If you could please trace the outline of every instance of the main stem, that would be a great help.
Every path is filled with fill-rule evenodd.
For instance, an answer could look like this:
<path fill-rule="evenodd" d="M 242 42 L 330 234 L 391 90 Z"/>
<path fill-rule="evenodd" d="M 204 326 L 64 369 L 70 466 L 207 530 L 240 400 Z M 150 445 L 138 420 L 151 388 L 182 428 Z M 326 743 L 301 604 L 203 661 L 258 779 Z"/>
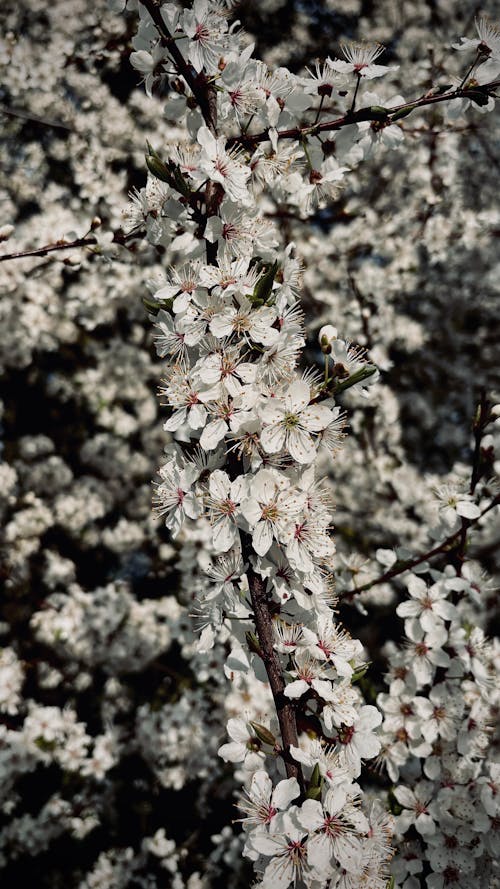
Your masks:
<path fill-rule="evenodd" d="M 260 653 L 265 667 L 273 697 L 280 728 L 283 745 L 282 755 L 284 760 L 287 776 L 296 778 L 303 791 L 304 781 L 300 765 L 293 760 L 290 751 L 290 746 L 298 747 L 298 739 L 296 717 L 294 707 L 290 700 L 284 696 L 285 683 L 280 662 L 274 648 L 274 635 L 273 624 L 270 612 L 265 580 L 250 567 L 246 571 L 248 581 L 256 629 L 260 645 Z M 242 538 L 243 555 L 246 562 L 252 551 L 248 536 L 243 533 Z"/>
<path fill-rule="evenodd" d="M 290 752 L 290 746 L 298 746 L 297 724 L 293 704 L 284 695 L 285 683 L 281 664 L 274 648 L 274 632 L 267 594 L 265 580 L 252 570 L 250 563 L 250 556 L 252 552 L 251 541 L 247 534 L 242 533 L 242 545 L 243 557 L 248 564 L 247 575 L 254 616 L 254 620 L 260 647 L 260 653 L 266 669 L 280 727 L 283 748 L 282 753 L 287 776 L 297 778 L 302 791 L 305 787 L 301 767 L 293 759 Z M 203 71 L 198 74 L 187 63 L 164 23 L 159 9 L 154 0 L 139 0 L 151 16 L 160 35 L 162 44 L 167 47 L 179 74 L 184 77 L 197 101 L 206 124 L 213 135 L 217 138 L 217 96 L 215 88 L 208 80 Z M 223 192 L 217 183 L 209 180 L 205 192 L 206 219 L 218 214 Z M 216 265 L 217 257 L 217 243 L 206 242 L 207 263 Z"/>

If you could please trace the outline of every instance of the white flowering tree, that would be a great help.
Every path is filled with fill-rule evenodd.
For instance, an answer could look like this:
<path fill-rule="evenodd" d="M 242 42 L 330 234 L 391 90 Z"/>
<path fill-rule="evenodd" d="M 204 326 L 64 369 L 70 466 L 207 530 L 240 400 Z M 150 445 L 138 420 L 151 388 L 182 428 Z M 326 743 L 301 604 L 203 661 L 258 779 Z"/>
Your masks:
<path fill-rule="evenodd" d="M 376 369 L 330 325 L 318 332 L 325 372 L 299 366 L 305 339 L 294 245 L 282 245 L 261 214 L 263 201 L 294 206 L 305 216 L 335 194 L 346 173 L 380 142 L 396 148 L 404 137 L 398 122 L 422 106 L 445 102 L 491 108 L 500 64 L 498 32 L 484 19 L 477 21 L 478 40 L 462 39 L 458 49 L 475 49 L 474 60 L 457 86 L 438 86 L 409 101 L 399 96 L 387 102 L 364 90 L 365 83 L 388 73 L 392 67 L 376 63 L 385 48 L 375 43 L 345 43 L 342 58 L 329 59 L 312 74 L 299 78 L 283 68 L 273 70 L 253 58 L 252 48 L 229 22 L 224 3 L 195 2 L 189 10 L 144 0 L 140 4 L 141 23 L 131 62 L 145 74 L 146 91 L 161 82 L 168 64 L 177 72 L 177 120 L 184 114 L 188 138 L 167 157 L 150 147 L 147 161 L 151 175 L 163 183 L 162 206 L 166 227 L 155 217 L 155 236 L 176 260 L 181 240 L 184 260 L 153 293 L 159 354 L 168 359 L 165 389 L 171 413 L 164 427 L 175 434 L 157 491 L 158 508 L 175 538 L 206 522 L 207 581 L 197 600 L 205 624 L 197 650 L 207 651 L 218 641 L 232 640 L 227 671 L 244 673 L 251 686 L 266 677 L 273 704 L 263 725 L 249 695 L 248 713 L 228 720 L 229 742 L 218 750 L 224 760 L 242 764 L 249 785 L 244 803 L 245 855 L 253 861 L 261 886 L 386 886 L 391 855 L 389 819 L 378 808 L 366 812 L 358 782 L 363 762 L 381 753 L 381 742 L 373 731 L 381 722 L 381 713 L 365 701 L 356 684 L 366 668 L 362 647 L 335 621 L 330 577 L 333 571 L 332 511 L 316 469 L 321 451 L 336 451 L 342 436 L 343 415 L 335 399 L 346 388 L 364 388 L 376 380 Z M 458 652 L 452 659 L 446 647 L 450 637 L 468 638 L 449 592 L 467 589 L 467 581 L 437 578 L 429 591 L 423 579 L 411 574 L 410 592 L 416 601 L 399 605 L 408 638 L 407 683 L 394 684 L 401 712 L 416 714 L 406 737 L 389 736 L 385 758 L 405 766 L 410 756 L 429 757 L 440 732 L 455 751 L 460 715 L 453 702 L 466 668 Z M 402 810 L 396 826 L 403 837 L 413 823 L 423 837 L 437 834 L 431 812 L 440 804 L 440 788 L 425 780 L 413 790 L 402 784 L 393 793 Z M 456 534 L 455 560 L 461 565 L 468 526 L 496 505 L 496 497 L 482 512 L 475 500 L 478 468 L 469 491 L 449 504 L 462 523 Z M 473 874 L 477 853 L 468 856 L 466 870 L 451 856 L 436 858 L 427 853 L 435 874 L 427 885 L 459 885 L 461 873 Z M 480 844 L 483 873 L 490 875 L 494 857 Z M 446 804 L 458 814 L 466 781 Z M 491 827 L 486 812 L 479 812 L 476 829 L 480 834 Z M 481 431 L 488 421 L 483 403 L 475 428 Z M 480 660 L 488 699 L 488 656 Z M 477 744 L 462 753 L 476 763 Z M 478 779 L 481 768 L 472 766 L 466 777 Z M 147 193 L 139 200 L 148 219 Z M 390 708 L 391 697 L 381 694 L 380 703 Z M 431 686 L 430 694 L 415 697 L 416 691 Z M 183 232 L 173 237 L 171 219 Z M 398 564 L 397 574 L 415 565 Z"/>
<path fill-rule="evenodd" d="M 493 481 L 496 414 L 483 394 L 473 418 L 472 470 L 458 462 L 449 478 L 414 473 L 404 464 L 393 424 L 398 413 L 386 392 L 382 421 L 370 427 L 367 417 L 380 387 L 377 367 L 390 372 L 389 335 L 368 352 L 350 342 L 357 328 L 351 312 L 334 311 L 328 285 L 336 231 L 321 239 L 322 213 L 340 201 L 341 189 L 368 169 L 370 182 L 391 150 L 416 137 L 427 115 L 445 107 L 449 122 L 493 108 L 500 71 L 500 36 L 486 17 L 477 19 L 475 39 L 461 38 L 454 48 L 469 54 L 455 83 L 441 74 L 420 92 L 373 91 L 371 80 L 398 75 L 379 43 L 346 41 L 333 56 L 300 73 L 258 60 L 229 3 L 199 0 L 188 6 L 141 0 L 127 9 L 140 17 L 130 62 L 140 73 L 153 108 L 147 151 L 148 183 L 132 195 L 125 232 L 102 237 L 98 217 L 81 234 L 29 250 L 4 251 L 3 261 L 87 248 L 108 252 L 111 241 L 132 246 L 127 271 L 144 238 L 158 262 L 146 305 L 154 322 L 158 355 L 164 360 L 161 394 L 166 407 L 167 457 L 154 493 L 157 507 L 178 552 L 182 607 L 172 596 L 137 599 L 112 582 L 89 593 L 77 588 L 69 566 L 53 557 L 51 584 L 66 587 L 37 609 L 29 622 L 38 644 L 51 653 L 56 674 L 64 662 L 84 669 L 80 684 L 61 673 L 81 693 L 92 676 L 106 675 L 99 734 L 79 719 L 74 696 L 70 708 L 22 702 L 23 665 L 9 647 L 1 657 L 7 681 L 5 713 L 21 713 L 22 723 L 7 727 L 4 738 L 13 779 L 47 765 L 79 777 L 83 790 L 52 795 L 35 815 L 16 815 L 2 837 L 5 848 L 30 848 L 25 835 L 33 832 L 36 855 L 65 829 L 85 837 L 103 815 L 115 765 L 139 754 L 162 787 L 180 789 L 194 778 L 202 811 L 234 766 L 242 833 L 226 827 L 214 841 L 242 886 L 241 853 L 262 887 L 466 887 L 474 881 L 494 887 L 498 830 L 497 767 L 491 731 L 498 705 L 498 648 L 485 637 L 489 616 L 488 582 L 467 555 L 473 531 L 487 550 L 499 497 Z M 79 886 L 155 885 L 153 857 L 181 888 L 190 844 L 172 842 L 161 826 L 137 848 L 120 844 L 101 856 Z M 166 703 L 147 694 L 136 708 L 133 730 L 121 728 L 127 707 L 121 674 L 146 672 L 175 637 L 196 681 L 188 683 L 168 665 L 177 690 Z M 378 600 L 404 618 L 405 645 L 377 646 L 389 669 L 386 691 L 370 680 L 372 652 L 342 626 L 335 611 L 340 596 L 350 629 Z M 351 550 L 347 532 L 337 556 L 331 532 L 334 517 L 367 510 L 372 485 L 377 493 L 391 485 L 398 507 L 379 517 L 378 532 Z M 340 262 L 359 310 L 365 346 L 374 346 L 373 324 L 390 328 L 396 313 L 363 292 L 363 270 L 351 245 Z M 7 540 L 35 538 L 33 528 L 50 526 L 50 511 L 36 497 L 9 527 Z M 204 874 L 190 873 L 190 889 L 218 880 L 216 853 Z M 59 520 L 71 526 L 78 500 L 59 497 Z M 99 497 L 87 481 L 83 501 L 99 518 Z M 134 543 L 134 530 L 125 523 L 114 533 L 125 549 Z M 340 451 L 346 429 L 345 397 L 356 446 Z M 108 468 L 114 459 L 88 447 L 88 459 Z M 409 595 L 402 602 L 389 598 L 400 577 Z M 435 198 L 439 188 L 435 148 L 430 173 Z M 165 119 L 155 129 L 158 95 L 163 96 Z M 391 441 L 387 461 L 376 453 L 384 436 Z M 417 324 L 403 335 L 420 343 Z M 12 757 L 16 744 L 23 750 L 24 762 Z M 228 738 L 221 737 L 225 712 Z M 105 781 L 103 793 L 91 783 Z"/>

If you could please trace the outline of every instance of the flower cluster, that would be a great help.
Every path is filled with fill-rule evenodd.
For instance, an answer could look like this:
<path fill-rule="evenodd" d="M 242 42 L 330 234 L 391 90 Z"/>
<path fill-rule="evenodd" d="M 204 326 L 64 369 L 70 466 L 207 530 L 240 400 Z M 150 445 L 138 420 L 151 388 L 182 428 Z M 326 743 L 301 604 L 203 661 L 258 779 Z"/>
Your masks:
<path fill-rule="evenodd" d="M 455 122 L 464 112 L 492 110 L 498 73 L 498 31 L 486 18 L 477 19 L 477 39 L 460 41 L 457 54 L 438 44 L 453 14 L 458 34 L 470 16 L 467 0 L 431 11 L 420 1 L 401 13 L 402 27 L 394 32 L 392 4 L 382 0 L 358 18 L 354 1 L 339 15 L 331 4 L 302 3 L 299 16 L 285 0 L 239 5 L 237 12 L 256 40 L 231 24 L 232 0 L 174 3 L 40 0 L 36 12 L 22 0 L 5 11 L 2 95 L 6 143 L 0 246 L 3 291 L 0 352 L 7 369 L 2 392 L 2 600 L 0 661 L 1 856 L 7 880 L 106 889 L 111 885 L 200 889 L 247 886 L 252 866 L 258 885 L 353 889 L 430 889 L 495 884 L 497 831 L 496 692 L 495 585 L 483 573 L 495 565 L 499 423 L 494 421 L 469 445 L 465 430 L 480 390 L 489 388 L 496 361 L 492 332 L 497 303 L 495 116 Z M 151 294 L 143 300 L 155 323 L 168 442 L 156 489 L 157 511 L 168 527 L 154 530 L 149 508 L 151 463 L 162 446 L 147 323 L 136 297 L 149 275 Z M 228 827 L 237 797 L 243 831 Z M 149 176 L 143 189 L 139 175 L 145 143 Z M 429 42 L 439 81 L 430 89 Z M 395 610 L 402 575 L 409 595 Z M 343 625 L 335 617 L 335 596 L 341 597 Z"/>

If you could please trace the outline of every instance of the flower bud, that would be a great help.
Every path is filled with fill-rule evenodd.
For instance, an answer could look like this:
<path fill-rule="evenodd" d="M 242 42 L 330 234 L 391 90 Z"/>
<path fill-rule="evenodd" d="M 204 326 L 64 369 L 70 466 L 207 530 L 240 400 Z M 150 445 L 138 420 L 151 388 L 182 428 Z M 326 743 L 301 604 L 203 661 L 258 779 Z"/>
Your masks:
<path fill-rule="evenodd" d="M 257 737 L 260 741 L 273 747 L 277 744 L 277 740 L 273 733 L 269 729 L 262 725 L 252 721 L 250 721 L 250 724 L 255 733 Z"/>
<path fill-rule="evenodd" d="M 330 345 L 333 340 L 337 339 L 338 334 L 337 329 L 333 326 L 328 324 L 323 326 L 320 330 L 318 336 L 319 343 L 321 346 L 326 345 Z"/>

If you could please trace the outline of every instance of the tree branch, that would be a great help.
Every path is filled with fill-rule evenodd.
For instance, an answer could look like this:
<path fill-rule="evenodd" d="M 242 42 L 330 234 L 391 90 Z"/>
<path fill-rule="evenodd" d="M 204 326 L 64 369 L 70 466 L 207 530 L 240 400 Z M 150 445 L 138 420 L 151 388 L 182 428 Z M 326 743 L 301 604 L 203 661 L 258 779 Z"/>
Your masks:
<path fill-rule="evenodd" d="M 63 240 L 38 248 L 30 250 L 0 255 L 0 262 L 13 259 L 19 259 L 28 257 L 45 256 L 50 253 L 57 251 L 71 249 L 79 247 L 97 244 L 97 239 L 93 236 L 85 236 L 69 242 Z"/>
<path fill-rule="evenodd" d="M 471 98 L 472 89 L 458 88 L 450 92 L 446 92 L 436 95 L 425 95 L 409 102 L 389 108 L 366 107 L 354 112 L 349 111 L 344 115 L 333 120 L 276 132 L 278 139 L 295 139 L 299 141 L 308 136 L 314 136 L 322 132 L 327 132 L 339 130 L 346 126 L 363 121 L 375 121 L 388 125 L 392 123 L 394 119 L 402 119 L 418 108 L 424 107 L 459 98 Z M 227 148 L 239 145 L 250 148 L 261 142 L 269 140 L 268 130 L 255 134 L 242 133 L 227 140 Z M 500 85 L 500 80 L 495 80 L 474 91 L 484 93 Z"/>
<path fill-rule="evenodd" d="M 303 790 L 304 781 L 300 765 L 293 760 L 290 751 L 290 745 L 298 747 L 298 739 L 295 709 L 290 700 L 284 696 L 285 683 L 280 662 L 274 648 L 274 636 L 273 625 L 269 607 L 269 602 L 266 592 L 266 582 L 250 566 L 247 570 L 247 575 L 256 628 L 260 646 L 260 653 L 265 667 L 274 701 L 280 727 L 283 745 L 283 754 L 287 776 L 296 778 Z M 242 533 L 242 540 L 243 557 L 248 563 L 252 550 L 248 535 Z"/>
<path fill-rule="evenodd" d="M 214 108 L 216 112 L 216 100 L 215 91 L 207 90 L 208 82 L 206 76 L 203 71 L 197 74 L 193 67 L 187 63 L 179 49 L 175 40 L 168 29 L 161 15 L 160 9 L 155 0 L 138 0 L 149 12 L 159 34 L 162 46 L 166 47 L 178 72 L 184 79 L 195 97 L 208 128 L 215 135 L 216 123 Z"/>
<path fill-rule="evenodd" d="M 433 556 L 448 552 L 453 548 L 453 544 L 456 540 L 459 544 L 462 538 L 463 529 L 461 526 L 458 530 L 448 537 L 440 544 L 427 552 L 403 563 L 396 563 L 395 567 L 385 572 L 376 579 L 345 593 L 340 596 L 341 599 L 346 600 L 375 586 L 390 580 L 408 570 L 410 570 Z M 475 524 L 486 514 L 496 506 L 500 504 L 500 495 L 497 495 L 476 519 L 471 519 L 467 520 L 469 527 Z"/>

